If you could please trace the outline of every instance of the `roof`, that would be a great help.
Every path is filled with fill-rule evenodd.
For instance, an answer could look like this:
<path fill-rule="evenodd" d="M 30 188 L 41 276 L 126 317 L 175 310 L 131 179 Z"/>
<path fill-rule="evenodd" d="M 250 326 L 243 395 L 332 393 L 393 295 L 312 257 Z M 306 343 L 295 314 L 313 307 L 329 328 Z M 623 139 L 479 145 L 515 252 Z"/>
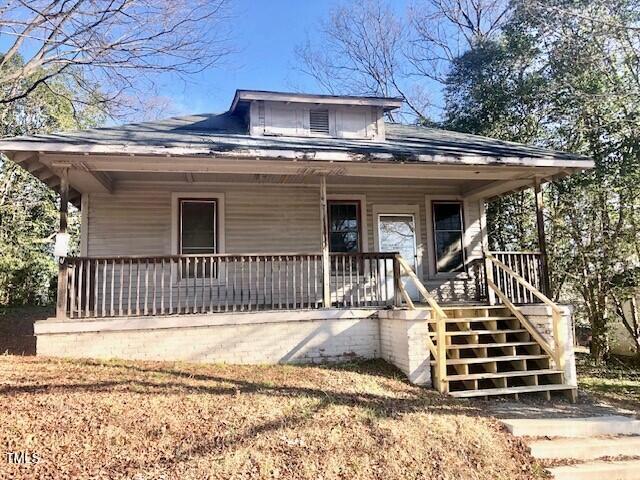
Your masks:
<path fill-rule="evenodd" d="M 382 107 L 385 111 L 389 111 L 402 107 L 403 102 L 402 98 L 394 97 L 358 96 L 341 95 L 309 94 L 286 92 L 280 92 L 257 90 L 236 90 L 236 92 L 229 111 L 234 112 L 239 105 L 253 101 L 273 101 L 299 103 L 346 105 L 356 106 L 371 106 Z"/>
<path fill-rule="evenodd" d="M 8 138 L 0 140 L 0 150 L 6 153 L 23 151 L 101 154 L 196 156 L 213 156 L 218 155 L 257 158 L 311 158 L 319 160 L 353 159 L 355 155 L 373 161 L 487 164 L 551 165 L 584 168 L 590 168 L 594 165 L 590 158 L 579 155 L 484 137 L 439 129 L 395 124 L 386 124 L 386 141 L 375 141 L 356 139 L 303 137 L 250 136 L 241 116 L 227 112 L 222 114 L 204 114 L 176 117 L 165 120 L 52 134 Z"/>

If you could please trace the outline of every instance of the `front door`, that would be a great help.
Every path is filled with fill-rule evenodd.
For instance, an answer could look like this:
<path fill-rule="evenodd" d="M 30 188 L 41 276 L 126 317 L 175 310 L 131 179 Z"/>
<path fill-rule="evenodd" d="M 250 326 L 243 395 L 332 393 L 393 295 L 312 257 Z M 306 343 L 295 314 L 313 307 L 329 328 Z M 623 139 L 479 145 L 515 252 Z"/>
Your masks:
<path fill-rule="evenodd" d="M 409 265 L 413 268 L 414 272 L 418 272 L 418 265 L 415 218 L 413 214 L 379 214 L 377 218 L 378 240 L 378 250 L 381 252 L 399 252 Z M 405 273 L 402 277 L 402 284 L 412 300 L 418 300 L 419 296 L 416 286 Z"/>

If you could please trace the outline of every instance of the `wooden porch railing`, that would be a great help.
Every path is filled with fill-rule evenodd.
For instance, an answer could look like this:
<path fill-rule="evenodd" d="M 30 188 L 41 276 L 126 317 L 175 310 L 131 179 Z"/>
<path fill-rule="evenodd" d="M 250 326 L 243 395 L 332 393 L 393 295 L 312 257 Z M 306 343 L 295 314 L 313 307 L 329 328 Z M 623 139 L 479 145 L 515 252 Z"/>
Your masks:
<path fill-rule="evenodd" d="M 564 335 L 565 330 L 561 328 L 562 313 L 559 307 L 526 278 L 501 260 L 491 252 L 485 252 L 485 259 L 492 267 L 487 267 L 487 286 L 512 313 L 528 331 L 531 335 L 554 360 L 558 369 L 565 371 L 565 347 L 566 339 Z M 530 299 L 537 298 L 539 303 L 543 303 L 551 308 L 552 316 L 554 345 L 550 344 L 541 334 L 536 327 L 519 310 L 514 304 L 513 299 L 515 290 L 507 291 L 508 287 L 517 284 L 520 290 L 527 292 Z M 503 280 L 500 284 L 494 280 L 496 271 Z M 532 300 L 526 303 L 534 303 Z"/>
<path fill-rule="evenodd" d="M 202 313 L 268 310 L 309 309 L 324 307 L 323 255 L 317 253 L 296 253 L 292 254 L 228 254 L 165 256 L 73 257 L 64 259 L 67 278 L 66 307 L 57 314 L 69 318 L 89 318 Z M 388 306 L 394 304 L 396 289 L 395 270 L 395 253 L 330 254 L 329 286 L 331 306 L 350 307 Z"/>
<path fill-rule="evenodd" d="M 545 291 L 545 276 L 543 259 L 541 252 L 511 252 L 493 251 L 488 253 L 494 258 L 524 279 L 535 289 L 548 296 L 549 292 Z M 490 268 L 494 283 L 506 294 L 513 303 L 518 304 L 523 304 L 538 303 L 539 301 L 535 294 L 530 290 L 522 285 L 512 276 L 493 262 L 484 262 L 488 271 Z"/>

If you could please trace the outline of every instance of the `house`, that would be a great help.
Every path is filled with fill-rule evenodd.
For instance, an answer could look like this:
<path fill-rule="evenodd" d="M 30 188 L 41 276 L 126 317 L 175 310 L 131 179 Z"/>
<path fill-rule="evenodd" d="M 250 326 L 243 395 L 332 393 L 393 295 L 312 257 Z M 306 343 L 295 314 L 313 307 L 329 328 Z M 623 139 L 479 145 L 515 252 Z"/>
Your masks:
<path fill-rule="evenodd" d="M 401 107 L 401 99 L 238 90 L 227 113 L 185 116 L 162 121 L 65 133 L 3 139 L 0 151 L 61 194 L 57 317 L 36 323 L 37 350 L 40 355 L 246 363 L 339 361 L 357 357 L 381 357 L 398 366 L 411 380 L 460 397 L 559 391 L 574 395 L 576 382 L 569 308 L 549 300 L 540 184 L 594 166 L 589 158 L 450 131 L 384 122 L 385 114 Z M 489 252 L 484 210 L 486 201 L 522 188 L 536 188 L 540 252 Z M 66 256 L 64 243 L 68 201 L 82 210 L 80 256 Z"/>

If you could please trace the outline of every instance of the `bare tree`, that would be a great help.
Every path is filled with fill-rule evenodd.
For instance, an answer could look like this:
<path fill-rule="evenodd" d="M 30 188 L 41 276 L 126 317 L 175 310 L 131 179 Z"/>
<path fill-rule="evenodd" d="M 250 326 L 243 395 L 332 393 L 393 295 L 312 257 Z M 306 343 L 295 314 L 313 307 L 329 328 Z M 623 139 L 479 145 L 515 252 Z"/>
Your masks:
<path fill-rule="evenodd" d="M 420 121 L 425 121 L 427 111 L 438 107 L 433 103 L 433 90 L 443 86 L 452 61 L 478 42 L 492 37 L 499 32 L 511 12 L 508 0 L 415 0 L 404 16 L 400 16 L 383 0 L 366 0 L 334 9 L 329 20 L 320 24 L 319 39 L 315 44 L 310 41 L 296 49 L 303 71 L 313 77 L 321 87 L 332 93 L 350 93 L 400 96 L 407 102 L 409 113 Z"/>
<path fill-rule="evenodd" d="M 511 11 L 508 0 L 417 0 L 409 7 L 408 16 L 413 32 L 408 51 L 409 59 L 419 73 L 444 84 L 451 62 L 467 50 L 484 40 L 490 39 L 499 34 Z"/>
<path fill-rule="evenodd" d="M 0 104 L 8 104 L 29 96 L 38 88 L 56 89 L 56 85 L 71 85 L 74 93 L 71 103 L 98 102 L 112 111 L 120 107 L 131 107 L 137 93 L 150 89 L 157 73 L 170 72 L 180 75 L 196 73 L 217 64 L 230 53 L 228 22 L 229 15 L 228 0 L 11 0 L 0 8 L 0 36 L 10 45 L 0 57 Z"/>
<path fill-rule="evenodd" d="M 412 114 L 423 119 L 428 103 L 423 91 L 405 84 L 408 76 L 403 49 L 407 40 L 407 30 L 403 22 L 383 0 L 365 0 L 361 2 L 339 6 L 332 11 L 329 19 L 321 23 L 319 27 L 320 39 L 316 45 L 310 41 L 296 48 L 296 54 L 302 65 L 303 72 L 311 76 L 328 92 L 367 95 L 400 96 L 405 100 Z"/>

